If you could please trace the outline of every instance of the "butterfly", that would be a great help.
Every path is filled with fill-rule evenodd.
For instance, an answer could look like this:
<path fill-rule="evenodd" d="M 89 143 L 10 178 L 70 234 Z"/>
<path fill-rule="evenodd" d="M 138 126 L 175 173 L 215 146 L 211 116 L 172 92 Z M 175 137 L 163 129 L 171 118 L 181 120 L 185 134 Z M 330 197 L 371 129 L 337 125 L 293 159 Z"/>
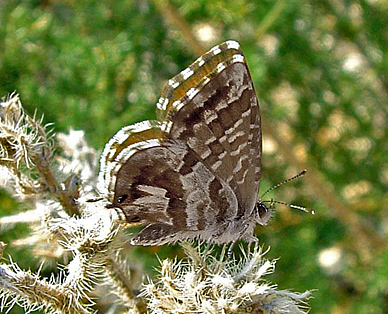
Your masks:
<path fill-rule="evenodd" d="M 262 145 L 261 122 L 258 102 L 246 61 L 238 42 L 230 40 L 216 46 L 200 57 L 190 66 L 168 81 L 157 104 L 157 120 L 145 121 L 124 127 L 107 143 L 101 157 L 101 165 L 99 177 L 99 190 L 109 202 L 109 206 L 124 214 L 127 225 L 139 224 L 145 226 L 130 242 L 135 245 L 161 245 L 182 240 L 196 239 L 219 244 L 234 242 L 241 239 L 250 242 L 258 240 L 253 235 L 256 224 L 266 225 L 272 214 L 258 197 L 260 180 L 262 175 Z"/>

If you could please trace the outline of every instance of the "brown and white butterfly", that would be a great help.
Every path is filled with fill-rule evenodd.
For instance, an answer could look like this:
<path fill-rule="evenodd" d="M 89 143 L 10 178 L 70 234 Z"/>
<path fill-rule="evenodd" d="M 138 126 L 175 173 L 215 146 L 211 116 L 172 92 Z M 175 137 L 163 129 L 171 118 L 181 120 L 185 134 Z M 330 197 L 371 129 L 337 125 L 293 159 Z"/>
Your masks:
<path fill-rule="evenodd" d="M 262 170 L 262 139 L 259 106 L 245 58 L 237 41 L 227 41 L 213 48 L 176 76 L 168 81 L 157 104 L 158 120 L 142 122 L 122 128 L 107 144 L 102 155 L 99 182 L 99 189 L 113 207 L 123 212 L 127 223 L 139 223 L 145 226 L 132 240 L 133 245 L 160 245 L 180 240 L 197 239 L 222 244 L 242 239 L 249 242 L 257 240 L 253 235 L 256 224 L 266 225 L 272 214 L 258 198 L 259 186 Z"/>

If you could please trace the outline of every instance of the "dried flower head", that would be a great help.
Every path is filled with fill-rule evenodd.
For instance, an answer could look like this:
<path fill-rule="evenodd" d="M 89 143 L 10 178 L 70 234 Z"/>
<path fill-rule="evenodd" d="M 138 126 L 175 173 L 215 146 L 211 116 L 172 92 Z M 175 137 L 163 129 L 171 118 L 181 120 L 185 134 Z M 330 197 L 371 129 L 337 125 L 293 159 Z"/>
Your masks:
<path fill-rule="evenodd" d="M 188 256 L 188 260 L 182 261 L 163 260 L 158 283 L 151 282 L 144 286 L 142 295 L 149 300 L 148 306 L 152 313 L 188 313 L 193 312 L 202 313 L 305 313 L 304 302 L 311 294 L 307 292 L 301 294 L 277 290 L 275 286 L 263 278 L 274 271 L 275 263 L 264 259 L 262 249 L 256 244 L 253 249 L 246 252 L 242 249 L 242 258 L 239 259 L 235 256 L 228 258 L 225 245 L 218 259 L 212 253 L 213 249 L 208 247 L 193 246 L 185 242 L 183 245 Z"/>

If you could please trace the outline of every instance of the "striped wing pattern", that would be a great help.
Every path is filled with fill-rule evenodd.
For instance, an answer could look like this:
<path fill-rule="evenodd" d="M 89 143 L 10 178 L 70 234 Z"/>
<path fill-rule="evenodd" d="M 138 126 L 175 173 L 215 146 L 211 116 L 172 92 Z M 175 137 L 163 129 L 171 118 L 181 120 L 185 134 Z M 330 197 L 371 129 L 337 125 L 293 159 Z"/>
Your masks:
<path fill-rule="evenodd" d="M 242 239 L 249 241 L 255 240 L 252 234 L 257 222 L 265 224 L 257 210 L 257 200 L 261 175 L 261 157 L 262 145 L 259 107 L 253 85 L 246 62 L 237 42 L 229 41 L 213 48 L 176 76 L 167 83 L 157 104 L 157 112 L 158 120 L 141 122 L 121 129 L 107 144 L 101 158 L 101 168 L 99 182 L 99 189 L 108 199 L 112 207 L 117 208 L 123 212 L 128 223 L 139 223 L 147 227 L 131 240 L 133 244 L 146 245 L 160 245 L 181 240 L 194 238 L 217 243 L 227 243 Z"/>

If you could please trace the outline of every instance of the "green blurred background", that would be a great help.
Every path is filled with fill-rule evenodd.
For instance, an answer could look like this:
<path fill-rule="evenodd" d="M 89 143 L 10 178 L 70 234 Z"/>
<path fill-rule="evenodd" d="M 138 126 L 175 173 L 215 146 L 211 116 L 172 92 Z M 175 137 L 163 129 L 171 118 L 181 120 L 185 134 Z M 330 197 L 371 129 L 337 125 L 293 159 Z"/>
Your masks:
<path fill-rule="evenodd" d="M 72 0 L 20 1 L 9 0 L 0 2 L 0 96 L 16 91 L 28 113 L 44 114 L 44 123 L 54 122 L 56 132 L 67 132 L 70 127 L 85 131 L 89 144 L 100 151 L 113 134 L 123 126 L 146 119 L 155 118 L 155 104 L 165 82 L 187 66 L 209 48 L 228 39 L 238 39 L 246 56 L 260 101 L 263 124 L 264 146 L 262 191 L 306 168 L 309 172 L 303 179 L 276 190 L 267 197 L 315 209 L 315 216 L 279 205 L 274 218 L 268 227 L 255 229 L 262 245 L 271 247 L 268 258 L 278 258 L 276 273 L 268 277 L 282 289 L 298 291 L 316 289 L 310 302 L 312 313 L 388 313 L 388 253 L 387 246 L 388 218 L 387 211 L 388 160 L 387 107 L 388 82 L 388 2 L 383 0 L 250 1 L 246 0 L 223 1 L 219 0 L 134 0 L 80 1 Z M 6 250 L 22 267 L 37 269 L 27 250 L 14 251 L 10 248 Z M 147 257 L 147 264 L 154 266 L 158 264 L 154 252 L 161 256 L 170 255 L 170 248 L 162 247 L 135 251 Z M 0 202 L 0 215 L 9 215 L 23 210 L 2 192 Z M 23 225 L 2 231 L 0 240 L 8 243 L 26 233 Z M 22 312 L 15 307 L 10 313 Z"/>

